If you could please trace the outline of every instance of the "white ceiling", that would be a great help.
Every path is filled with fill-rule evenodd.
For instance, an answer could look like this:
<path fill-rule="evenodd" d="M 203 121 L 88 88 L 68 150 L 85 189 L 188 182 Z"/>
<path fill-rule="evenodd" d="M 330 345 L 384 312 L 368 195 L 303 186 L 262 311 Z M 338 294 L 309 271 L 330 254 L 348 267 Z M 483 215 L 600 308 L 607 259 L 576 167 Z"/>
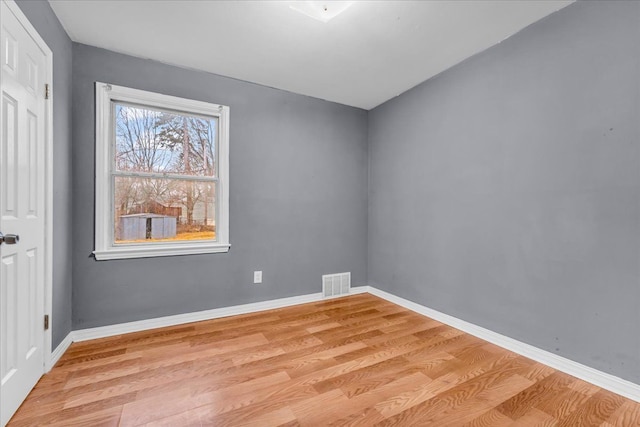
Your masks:
<path fill-rule="evenodd" d="M 94 1 L 50 0 L 52 8 L 74 41 L 136 56 L 201 70 L 365 109 L 370 109 L 424 81 L 470 56 L 500 42 L 530 24 L 570 4 L 573 0 L 421 1 L 356 1 L 343 13 L 325 24 L 290 9 L 291 1 L 92 0 Z"/>

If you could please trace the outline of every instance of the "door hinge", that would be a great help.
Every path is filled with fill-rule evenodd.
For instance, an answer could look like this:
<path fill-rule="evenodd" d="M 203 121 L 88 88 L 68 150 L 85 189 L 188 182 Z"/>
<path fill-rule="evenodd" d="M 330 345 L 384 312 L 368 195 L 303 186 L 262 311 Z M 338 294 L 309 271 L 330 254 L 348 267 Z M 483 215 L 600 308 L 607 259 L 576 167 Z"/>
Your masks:
<path fill-rule="evenodd" d="M 48 330 L 49 328 L 49 315 L 47 314 L 45 315 L 44 316 L 44 330 Z"/>
<path fill-rule="evenodd" d="M 50 96 L 50 88 L 49 84 L 45 84 L 45 99 L 48 100 Z"/>

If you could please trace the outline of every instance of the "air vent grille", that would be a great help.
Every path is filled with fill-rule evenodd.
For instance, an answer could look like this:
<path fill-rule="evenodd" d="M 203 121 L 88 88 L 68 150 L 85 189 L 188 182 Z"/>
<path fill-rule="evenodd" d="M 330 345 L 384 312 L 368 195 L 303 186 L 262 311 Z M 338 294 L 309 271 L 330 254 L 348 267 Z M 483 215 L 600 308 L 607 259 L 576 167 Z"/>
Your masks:
<path fill-rule="evenodd" d="M 343 295 L 349 294 L 351 285 L 351 277 L 350 272 L 341 273 L 325 275 L 322 276 L 323 295 L 325 298 L 334 296 Z"/>

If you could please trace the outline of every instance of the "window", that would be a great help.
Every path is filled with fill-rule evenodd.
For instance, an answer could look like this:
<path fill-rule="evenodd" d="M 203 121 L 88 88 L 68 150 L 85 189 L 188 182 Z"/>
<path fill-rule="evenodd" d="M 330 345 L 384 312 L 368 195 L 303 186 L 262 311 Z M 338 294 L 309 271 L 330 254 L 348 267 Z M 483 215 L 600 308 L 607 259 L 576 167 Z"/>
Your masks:
<path fill-rule="evenodd" d="M 97 260 L 225 252 L 229 249 L 228 214 L 229 209 L 228 150 L 229 107 L 96 82 L 96 247 L 94 253 Z"/>

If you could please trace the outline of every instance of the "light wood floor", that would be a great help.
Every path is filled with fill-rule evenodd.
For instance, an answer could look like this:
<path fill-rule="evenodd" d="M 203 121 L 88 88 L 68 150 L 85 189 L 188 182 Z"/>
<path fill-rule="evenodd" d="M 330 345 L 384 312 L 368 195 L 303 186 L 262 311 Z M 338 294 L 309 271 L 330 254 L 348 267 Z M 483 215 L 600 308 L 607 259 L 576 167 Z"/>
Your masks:
<path fill-rule="evenodd" d="M 362 294 L 328 301 L 73 344 L 52 371 L 43 377 L 14 417 L 9 426 L 57 425 L 72 426 L 148 425 L 175 426 L 267 426 L 382 425 L 485 426 L 640 426 L 640 404 L 636 403 L 370 295 Z"/>

